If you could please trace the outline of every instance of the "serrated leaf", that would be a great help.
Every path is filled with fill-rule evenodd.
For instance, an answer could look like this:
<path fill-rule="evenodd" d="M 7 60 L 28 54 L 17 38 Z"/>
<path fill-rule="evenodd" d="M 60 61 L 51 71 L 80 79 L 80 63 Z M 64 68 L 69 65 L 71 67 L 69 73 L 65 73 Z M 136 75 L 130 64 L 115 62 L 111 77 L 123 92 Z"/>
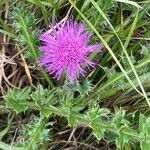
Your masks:
<path fill-rule="evenodd" d="M 126 57 L 122 57 L 122 61 L 124 66 L 126 69 L 130 69 L 130 65 Z M 130 57 L 131 62 L 134 64 L 136 63 L 135 57 L 132 55 Z"/>
<path fill-rule="evenodd" d="M 106 130 L 107 123 L 106 121 L 102 121 L 102 119 L 100 118 L 104 117 L 109 113 L 110 113 L 108 109 L 102 108 L 101 109 L 96 107 L 93 107 L 88 110 L 86 116 L 85 114 L 85 118 L 89 121 L 89 126 L 93 129 L 93 133 L 96 137 L 98 140 L 99 140 L 104 137 L 104 134 Z"/>
<path fill-rule="evenodd" d="M 40 118 L 40 120 L 36 123 L 31 125 L 27 125 L 29 126 L 29 130 L 27 134 L 29 134 L 30 138 L 30 142 L 29 140 L 27 144 L 26 143 L 26 148 L 24 149 L 28 150 L 36 148 L 37 150 L 37 143 L 42 141 L 46 139 L 47 138 L 48 140 L 48 131 L 50 130 L 45 129 L 45 128 L 47 124 L 47 119 L 45 118 Z"/>
<path fill-rule="evenodd" d="M 117 110 L 113 119 L 113 121 L 115 124 L 115 125 L 119 127 L 119 126 L 123 124 L 128 125 L 129 123 L 129 121 L 125 119 L 125 111 L 123 110 L 119 110 L 118 112 Z"/>
<path fill-rule="evenodd" d="M 26 102 L 30 97 L 30 90 L 32 90 L 28 87 L 27 87 L 23 89 L 9 89 L 5 97 L 6 105 L 7 107 L 17 112 L 17 113 L 25 111 L 28 107 L 27 107 L 25 103 L 26 103 Z"/>
<path fill-rule="evenodd" d="M 79 83 L 78 81 L 76 82 L 77 90 L 82 96 L 89 93 L 92 89 L 92 85 L 90 80 L 89 82 L 86 78 L 83 82 L 84 83 Z"/>
<path fill-rule="evenodd" d="M 142 54 L 146 56 L 150 54 L 150 48 L 142 45 L 141 55 Z"/>
<path fill-rule="evenodd" d="M 99 130 L 93 130 L 93 135 L 98 139 L 96 140 L 101 140 L 104 136 L 104 132 L 102 132 Z"/>
<path fill-rule="evenodd" d="M 42 107 L 43 105 L 47 105 L 47 106 L 52 103 L 54 103 L 54 99 L 52 98 L 54 98 L 54 95 L 58 89 L 56 88 L 50 89 L 52 90 L 45 89 L 41 86 L 43 85 L 38 85 L 35 91 L 33 93 L 32 91 L 31 97 L 38 107 Z M 53 99 L 53 101 L 51 100 Z"/>
<path fill-rule="evenodd" d="M 72 127 L 76 126 L 77 120 L 77 118 L 71 113 L 69 113 L 68 118 L 68 126 Z"/>
<path fill-rule="evenodd" d="M 46 117 L 47 118 L 53 113 L 46 107 L 41 107 L 40 111 L 41 115 Z"/>
<path fill-rule="evenodd" d="M 99 141 L 101 139 L 104 137 L 104 133 L 106 130 L 106 128 L 102 126 L 100 122 L 102 121 L 98 119 L 93 120 L 90 124 L 89 124 L 92 129 L 93 129 L 93 133 Z"/>
<path fill-rule="evenodd" d="M 101 66 L 108 78 L 109 79 L 113 78 L 114 76 L 115 78 L 116 73 L 117 73 L 115 69 L 113 68 L 103 67 Z"/>
<path fill-rule="evenodd" d="M 100 108 L 98 111 L 99 116 L 105 116 L 110 113 L 110 110 L 106 108 Z"/>
<path fill-rule="evenodd" d="M 77 112 L 76 113 L 73 109 L 73 107 L 69 107 L 65 106 L 66 107 L 65 110 L 67 110 L 66 113 L 68 121 L 68 126 L 73 127 L 75 127 L 77 125 L 78 121 L 78 116 L 80 119 L 81 114 Z"/>
<path fill-rule="evenodd" d="M 150 142 L 149 142 L 145 140 L 146 141 L 142 141 L 141 140 L 140 145 L 141 150 L 150 150 Z"/>
<path fill-rule="evenodd" d="M 133 131 L 135 130 L 133 130 L 127 126 L 122 126 L 119 131 L 119 135 L 117 139 L 116 140 L 116 144 L 118 148 L 123 149 L 127 143 L 128 146 L 130 140 L 132 139 L 132 136 L 136 136 L 134 137 L 138 136 L 136 132 Z"/>
<path fill-rule="evenodd" d="M 147 118 L 142 114 L 140 114 L 139 121 L 139 131 L 141 136 L 145 137 L 146 136 L 150 138 L 150 117 L 148 118 Z"/>

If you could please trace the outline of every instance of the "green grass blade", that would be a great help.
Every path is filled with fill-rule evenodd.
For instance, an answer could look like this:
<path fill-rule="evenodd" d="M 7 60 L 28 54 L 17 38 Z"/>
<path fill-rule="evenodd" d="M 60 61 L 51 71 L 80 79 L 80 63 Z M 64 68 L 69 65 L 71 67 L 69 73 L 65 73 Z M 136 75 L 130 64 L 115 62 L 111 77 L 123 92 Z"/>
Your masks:
<path fill-rule="evenodd" d="M 16 38 L 16 35 L 12 33 L 5 30 L 0 29 L 0 33 L 5 34 L 3 35 L 8 35 L 9 37 Z"/>
<path fill-rule="evenodd" d="M 128 35 L 124 44 L 125 50 L 127 48 L 133 34 L 134 30 L 135 30 L 138 19 L 138 13 L 137 13 L 133 22 L 130 30 Z"/>
<path fill-rule="evenodd" d="M 111 28 L 118 39 L 121 45 L 123 52 L 124 52 L 127 59 L 133 71 L 133 73 L 134 73 L 137 80 L 137 82 L 138 82 L 144 97 L 145 97 L 146 100 L 150 108 L 150 103 L 149 98 L 148 98 L 143 86 L 137 73 L 131 60 L 130 59 L 130 58 L 126 50 L 119 37 L 114 28 L 106 16 L 102 10 L 94 0 L 90 0 L 93 5 L 102 16 L 107 22 Z M 123 73 L 124 71 L 123 67 L 122 69 L 120 68 Z M 120 64 L 120 63 L 115 62 L 118 64 Z M 117 66 L 121 67 L 119 65 Z M 114 60 L 116 61 L 115 58 Z"/>
<path fill-rule="evenodd" d="M 138 3 L 128 0 L 113 0 L 115 1 L 129 4 L 134 6 L 138 8 L 138 9 L 142 9 L 143 8 L 139 5 L 138 4 Z"/>
<path fill-rule="evenodd" d="M 104 84 L 100 85 L 97 89 L 97 91 L 96 89 L 92 95 L 96 95 L 94 94 L 99 93 L 107 88 L 115 82 L 116 82 L 125 77 L 123 73 L 121 73 L 121 74 L 117 76 L 113 79 L 111 81 L 107 82 Z M 149 64 L 150 62 L 150 57 L 148 57 L 148 58 L 143 61 L 144 62 L 139 63 L 136 67 L 136 69 L 139 69 L 147 64 Z M 125 72 L 128 74 L 132 72 L 132 69 L 128 70 Z M 98 84 L 96 85 L 95 86 L 95 87 L 99 85 Z"/>
<path fill-rule="evenodd" d="M 105 40 L 99 33 L 96 29 L 91 23 L 84 15 L 76 6 L 72 1 L 73 0 L 69 0 L 69 1 L 76 10 L 88 25 L 97 36 L 102 42 L 103 44 L 107 49 L 117 64 L 125 76 L 129 82 L 133 87 L 139 94 L 143 95 L 135 86 L 129 77 L 126 72 L 123 68 L 122 66 L 118 60 L 109 46 Z"/>
<path fill-rule="evenodd" d="M 0 142 L 0 149 L 3 150 L 24 150 L 22 148 L 18 148 L 13 146 L 11 146 L 1 141 Z"/>

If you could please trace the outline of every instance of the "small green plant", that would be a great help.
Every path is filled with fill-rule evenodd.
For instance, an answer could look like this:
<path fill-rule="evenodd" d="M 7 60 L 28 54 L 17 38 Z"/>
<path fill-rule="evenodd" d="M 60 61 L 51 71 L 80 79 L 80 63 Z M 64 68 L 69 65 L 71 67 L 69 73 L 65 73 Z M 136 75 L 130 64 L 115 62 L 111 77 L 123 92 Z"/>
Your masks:
<path fill-rule="evenodd" d="M 2 49 L 2 54 L 0 51 L 0 99 L 0 139 L 0 149 L 5 150 L 21 150 L 74 149 L 90 149 L 149 150 L 150 148 L 150 77 L 150 25 L 149 15 L 150 9 L 150 1 L 114 0 L 46 0 L 28 0 L 24 1 L 14 0 L 11 1 L 5 0 L 0 1 L 0 31 L 2 38 L 0 36 L 0 41 Z M 28 81 L 28 74 L 32 79 L 32 83 Z M 6 84 L 10 82 L 13 88 Z M 50 77 L 54 77 L 53 81 Z M 5 83 L 8 79 L 9 82 Z"/>
<path fill-rule="evenodd" d="M 40 53 L 37 47 L 38 43 L 38 34 L 39 34 L 36 27 L 36 20 L 33 12 L 32 14 L 29 9 L 29 5 L 21 4 L 20 2 L 19 6 L 14 7 L 13 11 L 12 12 L 13 19 L 14 21 L 13 25 L 15 28 L 15 30 L 18 34 L 18 38 L 16 39 L 18 42 L 20 44 L 26 48 L 28 48 L 27 49 L 24 54 L 27 58 L 31 60 L 34 59 L 36 61 L 40 60 L 39 59 L 39 55 Z M 46 72 L 42 69 L 40 71 L 41 74 L 49 84 L 49 85 L 53 87 L 53 84 L 50 78 Z"/>
<path fill-rule="evenodd" d="M 84 108 L 84 99 L 83 101 L 85 95 L 81 97 L 80 96 L 75 99 L 68 99 L 67 95 L 60 89 L 57 88 L 52 90 L 44 89 L 40 84 L 35 91 L 30 91 L 26 88 L 21 90 L 13 89 L 8 92 L 5 97 L 6 102 L 6 106 L 17 112 L 17 113 L 26 111 L 28 109 L 33 110 L 38 110 L 41 117 L 40 121 L 35 123 L 35 127 L 31 130 L 32 134 L 31 141 L 27 142 L 31 138 L 28 136 L 25 143 L 23 147 L 29 149 L 35 144 L 37 144 L 39 139 L 41 141 L 40 134 L 42 137 L 46 129 L 48 133 L 48 129 L 46 127 L 46 121 L 50 116 L 55 115 L 61 116 L 67 118 L 69 127 L 74 127 L 81 124 L 85 124 L 93 130 L 93 135 L 99 140 L 105 137 L 107 140 L 106 132 L 111 132 L 115 134 L 114 139 L 116 142 L 117 147 L 122 149 L 131 143 L 136 144 L 138 141 L 142 150 L 148 149 L 150 141 L 150 137 L 149 130 L 150 129 L 149 122 L 150 118 L 146 117 L 141 113 L 139 117 L 139 121 L 134 122 L 130 122 L 130 120 L 126 115 L 125 111 L 121 109 L 112 114 L 107 108 L 100 108 L 93 104 L 84 112 L 82 113 L 79 112 Z M 12 101 L 14 101 L 14 97 L 17 102 L 17 105 L 12 105 Z M 29 130 L 27 134 L 31 135 Z M 139 125 L 139 129 L 135 127 Z M 44 121 L 41 118 L 45 118 Z M 21 95 L 24 93 L 24 96 Z"/>

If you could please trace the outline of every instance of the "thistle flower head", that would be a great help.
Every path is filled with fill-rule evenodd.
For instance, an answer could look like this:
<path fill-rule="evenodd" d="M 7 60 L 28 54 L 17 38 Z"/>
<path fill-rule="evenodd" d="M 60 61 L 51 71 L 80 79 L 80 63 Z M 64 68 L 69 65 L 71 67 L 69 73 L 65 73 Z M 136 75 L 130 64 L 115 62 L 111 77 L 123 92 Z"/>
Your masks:
<path fill-rule="evenodd" d="M 92 45 L 88 45 L 89 39 L 91 37 L 91 33 L 86 31 L 85 30 L 85 25 L 81 23 L 77 23 L 77 22 L 72 20 L 68 20 L 64 23 L 62 23 L 58 25 L 51 27 L 52 29 L 50 33 L 50 31 L 46 31 L 46 32 L 41 34 L 39 39 L 43 42 L 43 46 L 39 47 L 42 53 L 41 55 L 40 62 L 41 65 L 46 67 L 48 72 L 51 74 L 55 74 L 55 78 L 59 80 L 64 70 L 65 72 L 66 70 L 66 76 L 71 80 L 75 81 L 80 73 L 83 77 L 86 73 L 85 68 L 86 66 L 90 66 L 94 67 L 95 63 L 88 59 L 88 55 L 96 50 L 101 48 L 102 47 L 98 44 Z"/>

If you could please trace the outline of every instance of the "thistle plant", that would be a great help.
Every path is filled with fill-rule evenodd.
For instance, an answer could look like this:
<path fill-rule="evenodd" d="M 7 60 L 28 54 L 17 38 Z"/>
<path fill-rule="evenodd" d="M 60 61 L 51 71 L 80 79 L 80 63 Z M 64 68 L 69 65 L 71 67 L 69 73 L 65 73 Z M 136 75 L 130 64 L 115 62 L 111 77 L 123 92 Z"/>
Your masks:
<path fill-rule="evenodd" d="M 44 89 L 40 84 L 35 91 L 31 91 L 31 89 L 27 88 L 21 90 L 14 89 L 16 90 L 10 90 L 5 97 L 7 107 L 12 109 L 17 113 L 23 112 L 28 109 L 32 110 L 32 109 L 40 111 L 41 121 L 34 124 L 38 128 L 34 128 L 30 131 L 34 135 L 30 135 L 31 141 L 23 144 L 16 143 L 16 145 L 21 146 L 20 148 L 30 149 L 38 146 L 36 145 L 39 140 L 39 136 L 42 136 L 45 129 L 44 129 L 48 123 L 46 118 L 48 118 L 53 115 L 58 115 L 64 117 L 68 120 L 68 126 L 73 127 L 78 126 L 83 124 L 91 128 L 94 136 L 99 140 L 103 138 L 108 138 L 106 133 L 108 132 L 113 135 L 113 140 L 118 148 L 122 149 L 128 145 L 129 148 L 131 143 L 136 146 L 137 142 L 140 143 L 141 150 L 148 150 L 150 141 L 150 136 L 149 131 L 150 127 L 149 124 L 150 118 L 143 115 L 144 114 L 136 115 L 139 121 L 133 122 L 129 120 L 133 120 L 132 117 L 133 114 L 126 115 L 125 111 L 121 109 L 117 109 L 113 115 L 108 108 L 99 108 L 96 103 L 92 102 L 87 110 L 81 113 L 80 111 L 84 108 L 85 104 L 84 103 L 85 94 L 76 98 L 73 98 L 69 101 L 67 95 L 63 90 L 57 88 L 52 90 Z M 75 88 L 74 93 L 79 88 Z M 26 136 L 24 137 L 29 136 L 28 131 Z M 139 128 L 135 127 L 139 125 Z"/>
<path fill-rule="evenodd" d="M 84 70 L 85 66 L 89 67 L 94 67 L 94 62 L 88 59 L 88 55 L 92 52 L 97 51 L 95 50 L 100 50 L 101 46 L 101 45 L 97 44 L 93 45 L 88 45 L 89 39 L 91 37 L 91 33 L 85 31 L 85 25 L 81 23 L 77 23 L 76 21 L 71 20 L 67 20 L 59 25 L 55 24 L 57 25 L 51 27 L 51 31 L 48 31 L 40 35 L 40 39 L 43 43 L 43 46 L 40 47 L 41 52 L 42 50 L 42 55 L 40 61 L 41 65 L 45 66 L 49 73 L 51 74 L 55 74 L 55 79 L 56 77 L 58 81 L 65 70 L 66 71 L 66 75 L 71 81 L 76 80 L 80 73 L 83 77 L 85 75 L 86 71 Z"/>
<path fill-rule="evenodd" d="M 150 83 L 150 48 L 149 41 L 150 31 L 149 20 L 150 2 L 147 1 L 137 2 L 125 0 L 66 0 L 58 0 L 54 2 L 50 0 L 45 1 L 41 0 L 29 0 L 20 2 L 17 0 L 13 1 L 4 1 L 0 2 L 0 7 L 6 3 L 6 15 L 9 10 L 11 14 L 10 21 L 11 25 L 6 25 L 0 18 L 0 33 L 5 34 L 13 39 L 9 40 L 18 44 L 23 51 L 22 56 L 27 61 L 29 74 L 34 78 L 32 85 L 28 85 L 26 76 L 21 71 L 22 78 L 17 73 L 18 70 L 22 70 L 22 61 L 19 57 L 13 60 L 16 64 L 21 64 L 14 67 L 7 63 L 5 68 L 7 76 L 10 72 L 10 67 L 17 70 L 7 77 L 11 81 L 12 76 L 16 74 L 18 79 L 16 88 L 10 88 L 3 83 L 0 85 L 0 89 L 4 88 L 2 98 L 0 102 L 0 125 L 0 149 L 29 150 L 66 149 L 70 148 L 75 149 L 92 149 L 145 150 L 150 150 L 150 113 L 149 109 Z M 10 54 L 10 46 L 6 47 L 6 54 Z M 36 77 L 38 70 L 43 78 Z M 13 37 L 11 31 L 16 31 Z M 52 84 L 50 77 L 54 78 Z M 11 60 L 16 56 L 12 55 Z M 27 52 L 30 57 L 26 57 Z M 33 67 L 33 64 L 39 68 Z M 7 4 L 11 4 L 9 8 Z M 13 49 L 17 49 L 14 45 Z"/>

